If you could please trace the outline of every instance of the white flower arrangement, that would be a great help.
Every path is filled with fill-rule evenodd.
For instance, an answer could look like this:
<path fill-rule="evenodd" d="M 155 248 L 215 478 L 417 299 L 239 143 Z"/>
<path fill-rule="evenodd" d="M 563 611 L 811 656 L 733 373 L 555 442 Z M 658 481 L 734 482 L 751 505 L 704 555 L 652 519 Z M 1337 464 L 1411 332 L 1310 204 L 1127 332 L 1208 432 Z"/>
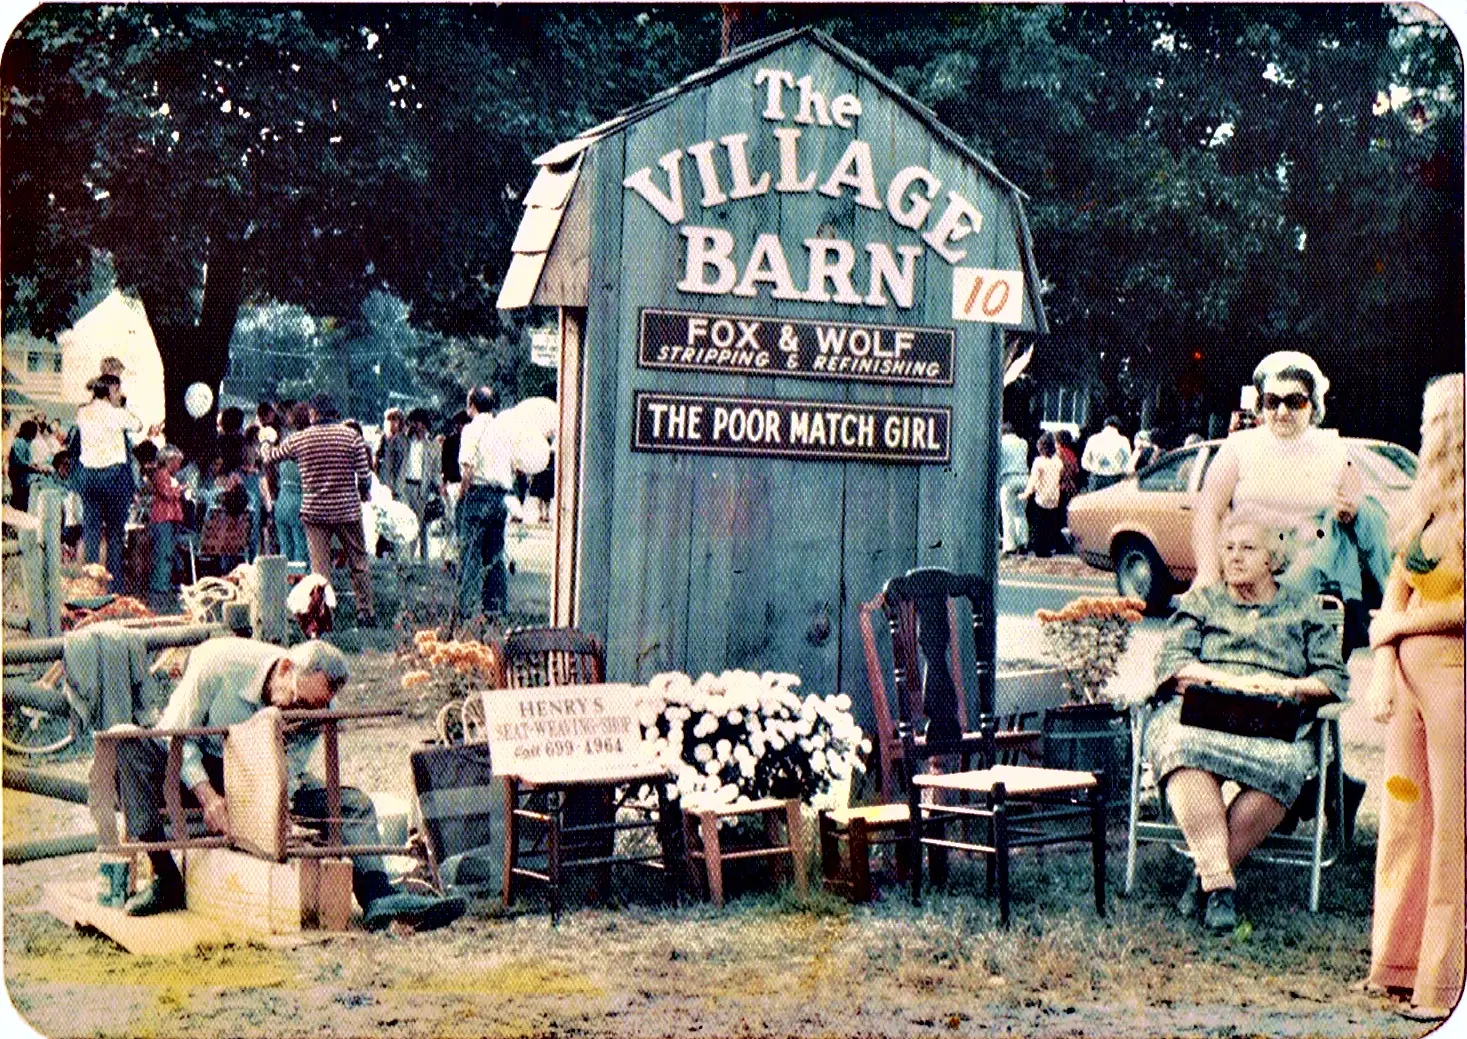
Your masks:
<path fill-rule="evenodd" d="M 861 757 L 872 748 L 852 717 L 849 696 L 798 695 L 793 689 L 801 682 L 797 675 L 731 670 L 716 676 L 705 673 L 696 682 L 678 671 L 652 677 L 639 719 L 646 739 L 676 778 L 674 794 L 686 805 L 734 806 L 769 797 L 797 798 L 806 803 L 864 767 Z"/>

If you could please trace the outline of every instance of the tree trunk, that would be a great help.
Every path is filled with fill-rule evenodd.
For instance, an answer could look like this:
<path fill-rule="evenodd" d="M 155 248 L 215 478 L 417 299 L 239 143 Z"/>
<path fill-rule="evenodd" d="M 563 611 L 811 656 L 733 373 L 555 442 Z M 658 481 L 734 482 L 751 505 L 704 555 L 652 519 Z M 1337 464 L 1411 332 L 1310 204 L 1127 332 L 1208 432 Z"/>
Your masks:
<path fill-rule="evenodd" d="M 732 50 L 767 35 L 767 15 L 764 4 L 722 3 L 721 57 L 727 57 Z"/>
<path fill-rule="evenodd" d="M 228 366 L 229 346 L 242 300 L 243 272 L 242 253 L 238 234 L 225 231 L 211 233 L 207 272 L 198 321 L 194 323 L 186 319 L 187 309 L 160 293 L 143 292 L 143 300 L 157 342 L 164 371 L 166 439 L 184 452 L 186 458 L 202 464 L 213 456 L 219 391 Z M 189 415 L 183 400 L 188 387 L 197 382 L 208 386 L 215 400 L 206 414 L 196 419 Z"/>

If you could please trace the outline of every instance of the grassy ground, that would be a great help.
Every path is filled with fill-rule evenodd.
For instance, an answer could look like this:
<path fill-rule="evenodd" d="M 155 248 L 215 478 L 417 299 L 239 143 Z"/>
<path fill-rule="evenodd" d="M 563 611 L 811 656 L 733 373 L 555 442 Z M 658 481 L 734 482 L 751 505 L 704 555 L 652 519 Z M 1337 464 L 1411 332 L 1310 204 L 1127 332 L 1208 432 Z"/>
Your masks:
<path fill-rule="evenodd" d="M 854 907 L 818 891 L 805 901 L 756 883 L 721 911 L 698 902 L 663 908 L 638 873 L 620 875 L 613 906 L 575 904 L 556 928 L 533 896 L 507 915 L 495 902 L 474 903 L 470 916 L 445 931 L 406 937 L 351 932 L 283 950 L 250 943 L 166 958 L 131 957 L 97 935 L 74 932 L 38 909 L 43 884 L 95 878 L 95 856 L 6 865 L 3 874 L 5 978 L 11 1000 L 32 1026 L 50 1036 L 524 1036 L 955 1035 L 1116 1036 L 1186 1035 L 1413 1036 L 1427 1031 L 1348 987 L 1367 967 L 1376 815 L 1367 797 L 1357 845 L 1328 873 L 1321 912 L 1308 914 L 1305 871 L 1253 863 L 1240 870 L 1239 908 L 1249 926 L 1220 938 L 1176 917 L 1173 904 L 1185 878 L 1185 861 L 1162 846 L 1145 847 L 1136 893 L 1123 898 L 1124 824 L 1114 817 L 1108 867 L 1110 915 L 1098 919 L 1091 908 L 1088 855 L 1055 849 L 1021 854 L 1014 867 L 1014 928 L 1001 932 L 978 865 L 956 863 L 950 888 L 915 908 L 889 883 L 874 906 Z M 416 625 L 431 623 L 447 602 L 441 578 L 389 567 L 377 584 L 385 604 L 415 603 L 401 629 L 337 634 L 356 662 L 342 705 L 404 705 L 406 717 L 351 727 L 343 735 L 343 781 L 371 790 L 410 794 L 406 752 L 431 735 L 431 719 L 398 685 L 406 663 L 393 653 Z M 87 830 L 84 809 L 6 791 L 5 842 Z M 1380 774 L 1377 746 L 1346 744 L 1349 771 L 1368 778 Z M 83 777 L 87 761 L 77 755 L 50 766 L 60 774 Z"/>
<path fill-rule="evenodd" d="M 871 907 L 853 907 L 822 893 L 801 902 L 788 893 L 750 892 L 720 911 L 698 902 L 664 909 L 629 874 L 618 887 L 624 901 L 612 907 L 577 907 L 555 928 L 534 899 L 511 915 L 486 902 L 452 929 L 401 939 L 355 933 L 284 951 L 249 944 L 154 960 L 132 957 L 26 909 L 22 892 L 6 892 L 6 976 L 11 996 L 28 1020 L 47 1035 L 210 1036 L 247 1035 L 900 1035 L 929 1033 L 1055 1035 L 1417 1035 L 1425 1032 L 1347 989 L 1365 964 L 1372 849 L 1365 844 L 1332 870 L 1321 914 L 1301 912 L 1306 894 L 1303 872 L 1259 865 L 1241 874 L 1239 900 L 1252 931 L 1216 938 L 1175 917 L 1171 904 L 1184 879 L 1183 863 L 1161 847 L 1146 850 L 1147 871 L 1133 898 L 1112 897 L 1104 920 L 1091 910 L 1086 856 L 1055 851 L 1025 855 L 1014 871 L 1015 927 L 1003 932 L 977 866 L 958 865 L 950 888 L 913 908 L 895 887 Z M 28 888 L 37 864 L 7 868 L 8 887 Z M 1114 893 L 1121 879 L 1121 848 L 1113 844 L 1110 876 Z"/>

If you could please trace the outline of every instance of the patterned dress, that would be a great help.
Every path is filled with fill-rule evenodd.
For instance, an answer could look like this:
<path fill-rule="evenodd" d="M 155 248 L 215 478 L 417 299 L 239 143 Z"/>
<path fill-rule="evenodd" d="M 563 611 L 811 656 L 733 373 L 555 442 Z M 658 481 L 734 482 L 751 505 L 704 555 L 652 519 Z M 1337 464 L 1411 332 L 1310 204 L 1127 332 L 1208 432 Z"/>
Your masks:
<path fill-rule="evenodd" d="M 1280 586 L 1272 602 L 1246 605 L 1233 600 L 1224 583 L 1218 582 L 1182 595 L 1155 667 L 1159 686 L 1191 663 L 1203 663 L 1244 677 L 1257 675 L 1319 679 L 1339 699 L 1345 698 L 1349 676 L 1340 659 L 1338 631 L 1320 615 L 1314 597 L 1288 586 Z M 1145 734 L 1148 756 L 1160 782 L 1178 768 L 1197 768 L 1269 795 L 1287 805 L 1292 803 L 1313 767 L 1312 747 L 1307 740 L 1286 741 L 1232 734 L 1181 724 L 1181 699 L 1175 696 L 1150 717 Z"/>

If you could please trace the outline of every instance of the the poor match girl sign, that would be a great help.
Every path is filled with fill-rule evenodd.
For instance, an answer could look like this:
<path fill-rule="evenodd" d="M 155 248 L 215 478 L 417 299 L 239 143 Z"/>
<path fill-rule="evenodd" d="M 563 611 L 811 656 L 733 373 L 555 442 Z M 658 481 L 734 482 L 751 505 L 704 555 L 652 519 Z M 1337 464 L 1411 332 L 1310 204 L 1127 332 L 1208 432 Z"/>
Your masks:
<path fill-rule="evenodd" d="M 921 565 L 979 574 L 993 571 L 994 494 L 1005 335 L 1046 331 L 1020 189 L 860 56 L 815 29 L 798 29 L 749 46 L 540 157 L 499 306 L 550 304 L 560 307 L 560 442 L 552 616 L 603 636 L 610 679 L 643 682 L 663 669 L 697 673 L 735 668 L 796 672 L 812 692 L 851 692 L 859 721 L 871 721 L 855 610 L 895 575 Z"/>

